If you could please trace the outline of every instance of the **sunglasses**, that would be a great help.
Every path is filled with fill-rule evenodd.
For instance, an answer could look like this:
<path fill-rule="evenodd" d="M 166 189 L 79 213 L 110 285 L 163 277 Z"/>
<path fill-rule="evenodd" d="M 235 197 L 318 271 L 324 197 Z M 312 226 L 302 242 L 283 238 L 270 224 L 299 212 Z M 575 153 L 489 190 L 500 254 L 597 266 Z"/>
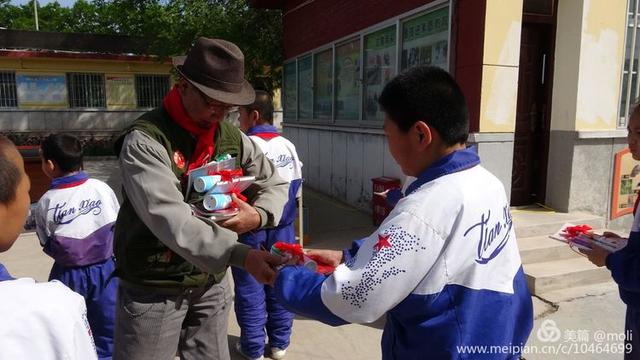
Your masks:
<path fill-rule="evenodd" d="M 212 108 L 219 109 L 225 111 L 227 111 L 233 108 L 235 106 L 220 102 L 219 102 L 213 99 L 212 99 L 205 94 L 199 89 L 195 86 L 190 84 L 191 87 L 198 93 L 202 100 L 208 108 Z"/>

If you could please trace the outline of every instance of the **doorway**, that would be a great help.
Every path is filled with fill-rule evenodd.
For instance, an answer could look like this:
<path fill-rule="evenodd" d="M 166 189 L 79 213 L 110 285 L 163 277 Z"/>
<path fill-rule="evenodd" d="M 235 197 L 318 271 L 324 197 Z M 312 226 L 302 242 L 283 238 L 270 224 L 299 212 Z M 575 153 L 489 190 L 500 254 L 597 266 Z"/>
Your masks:
<path fill-rule="evenodd" d="M 522 27 L 515 131 L 514 136 L 514 148 L 512 172 L 511 197 L 511 206 L 518 206 L 527 205 L 535 203 L 545 203 L 549 140 L 550 112 L 553 70 L 553 55 L 555 32 L 555 20 L 553 14 L 544 15 L 538 14 L 534 15 L 524 14 Z"/>

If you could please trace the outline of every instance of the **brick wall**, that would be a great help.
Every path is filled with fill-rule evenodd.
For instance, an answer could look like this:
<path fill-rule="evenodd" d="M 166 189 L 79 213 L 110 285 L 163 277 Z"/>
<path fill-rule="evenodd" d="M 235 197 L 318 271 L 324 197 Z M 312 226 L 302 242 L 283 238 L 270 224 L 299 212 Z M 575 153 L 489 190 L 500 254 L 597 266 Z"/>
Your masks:
<path fill-rule="evenodd" d="M 283 44 L 285 60 L 358 31 L 426 4 L 433 2 L 432 0 L 316 0 L 301 7 L 306 1 L 296 0 L 291 0 L 286 2 L 284 9 L 283 28 Z"/>

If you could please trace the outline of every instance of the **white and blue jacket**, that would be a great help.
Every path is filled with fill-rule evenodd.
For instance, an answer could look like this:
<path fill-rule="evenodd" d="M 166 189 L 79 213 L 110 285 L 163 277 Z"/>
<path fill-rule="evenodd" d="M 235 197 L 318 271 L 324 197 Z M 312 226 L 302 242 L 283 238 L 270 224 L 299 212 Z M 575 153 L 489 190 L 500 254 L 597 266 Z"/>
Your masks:
<path fill-rule="evenodd" d="M 292 224 L 295 220 L 297 213 L 296 200 L 300 195 L 300 190 L 302 183 L 302 163 L 299 158 L 294 145 L 288 140 L 280 135 L 275 127 L 271 125 L 265 124 L 253 127 L 248 130 L 247 134 L 260 148 L 265 155 L 274 165 L 280 177 L 290 183 L 288 198 L 279 225 L 282 226 Z"/>
<path fill-rule="evenodd" d="M 637 311 L 640 310 L 640 217 L 638 213 L 639 206 L 634 207 L 634 221 L 628 239 L 627 246 L 622 249 L 607 256 L 606 261 L 607 268 L 611 271 L 613 279 L 618 285 L 621 298 L 626 305 Z"/>
<path fill-rule="evenodd" d="M 517 346 L 525 344 L 533 324 L 532 303 L 522 268 L 508 201 L 504 188 L 498 179 L 482 167 L 475 151 L 467 149 L 455 152 L 433 164 L 410 185 L 406 193 L 376 232 L 364 239 L 354 242 L 354 248 L 345 252 L 345 263 L 339 266 L 331 276 L 325 277 L 298 267 L 284 267 L 275 281 L 276 296 L 291 311 L 335 326 L 347 323 L 369 323 L 386 314 L 386 323 L 382 340 L 382 359 L 455 359 L 469 357 L 460 351 L 461 346 Z M 518 353 L 481 356 L 490 359 L 518 359 Z"/>
<path fill-rule="evenodd" d="M 90 179 L 86 173 L 81 171 L 75 174 L 53 179 L 50 188 L 39 200 L 35 211 L 36 227 L 37 234 L 44 251 L 59 264 L 66 267 L 74 267 L 91 265 L 111 258 L 113 253 L 113 229 L 119 209 L 119 204 L 115 194 L 107 184 L 95 179 Z"/>

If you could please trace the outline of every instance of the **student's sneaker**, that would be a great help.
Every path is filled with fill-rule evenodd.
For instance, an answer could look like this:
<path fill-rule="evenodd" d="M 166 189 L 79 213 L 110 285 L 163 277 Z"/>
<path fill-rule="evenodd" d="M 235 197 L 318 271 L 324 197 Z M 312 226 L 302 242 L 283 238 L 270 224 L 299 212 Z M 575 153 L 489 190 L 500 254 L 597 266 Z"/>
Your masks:
<path fill-rule="evenodd" d="M 264 356 L 261 356 L 257 358 L 253 358 L 243 352 L 240 342 L 239 340 L 237 343 L 236 341 L 236 345 L 235 347 L 237 352 L 244 358 L 248 360 L 264 360 Z"/>
<path fill-rule="evenodd" d="M 282 349 L 277 347 L 271 347 L 271 355 L 270 357 L 275 360 L 279 360 L 284 359 L 284 358 L 286 354 L 286 349 Z"/>

